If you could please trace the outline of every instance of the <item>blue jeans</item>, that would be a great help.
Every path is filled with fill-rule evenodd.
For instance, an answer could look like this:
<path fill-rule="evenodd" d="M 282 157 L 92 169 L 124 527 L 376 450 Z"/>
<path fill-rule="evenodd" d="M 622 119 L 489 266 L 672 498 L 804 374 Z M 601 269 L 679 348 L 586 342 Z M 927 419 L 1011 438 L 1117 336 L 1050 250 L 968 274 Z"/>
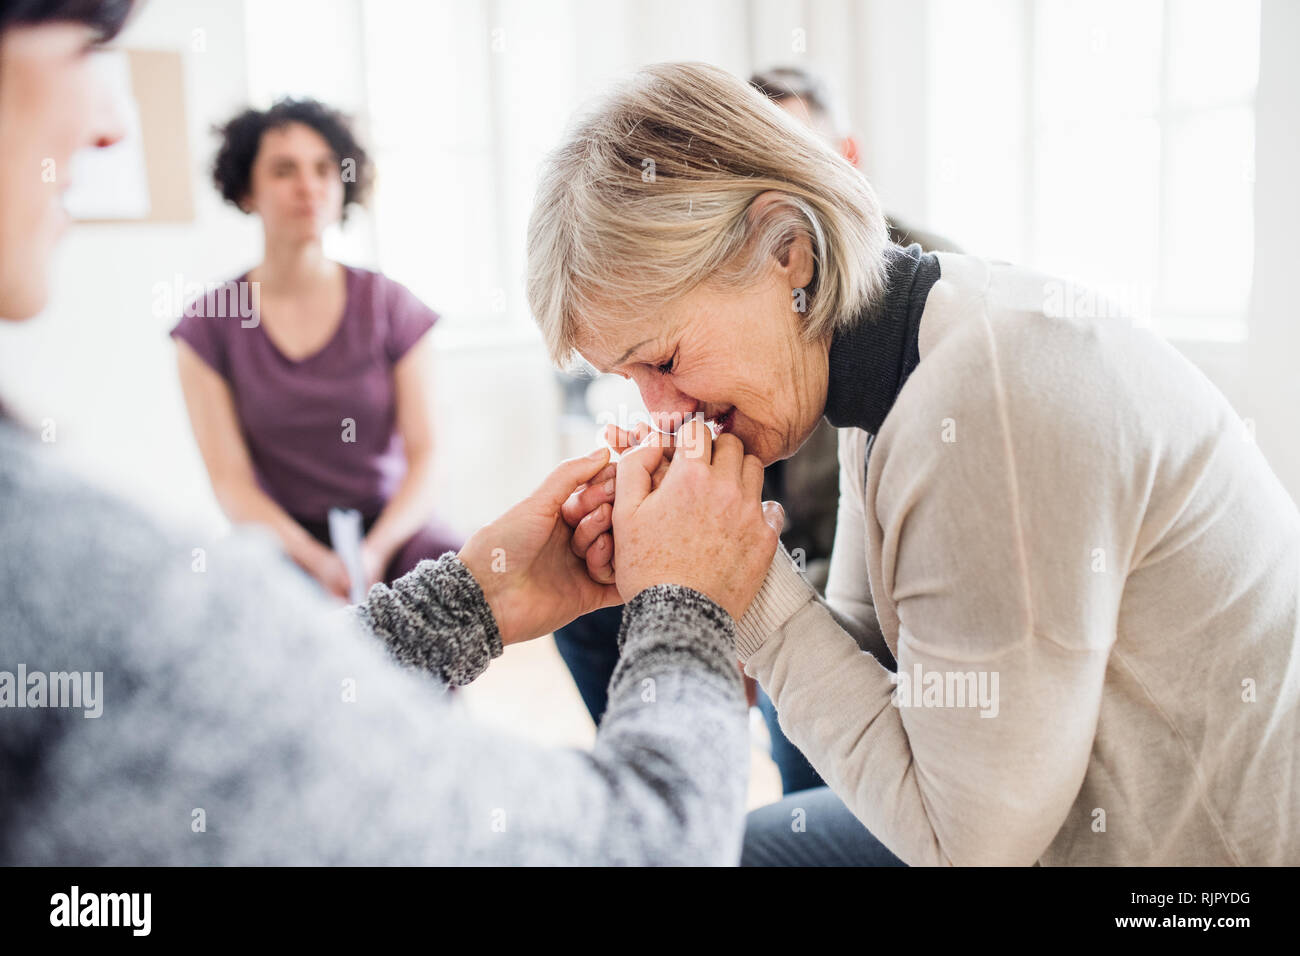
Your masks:
<path fill-rule="evenodd" d="M 786 795 L 780 802 L 752 810 L 747 818 L 740 866 L 901 866 L 906 865 L 872 835 L 827 786 Z"/>
<path fill-rule="evenodd" d="M 607 705 L 607 688 L 618 660 L 617 637 L 621 623 L 623 606 L 603 609 L 581 617 L 555 632 L 554 637 L 561 656 L 573 677 L 579 692 L 594 722 L 598 725 Z M 825 785 L 800 751 L 786 738 L 779 725 L 775 707 L 764 691 L 758 688 L 758 705 L 768 727 L 771 740 L 771 756 L 781 776 L 783 793 L 787 794 Z"/>

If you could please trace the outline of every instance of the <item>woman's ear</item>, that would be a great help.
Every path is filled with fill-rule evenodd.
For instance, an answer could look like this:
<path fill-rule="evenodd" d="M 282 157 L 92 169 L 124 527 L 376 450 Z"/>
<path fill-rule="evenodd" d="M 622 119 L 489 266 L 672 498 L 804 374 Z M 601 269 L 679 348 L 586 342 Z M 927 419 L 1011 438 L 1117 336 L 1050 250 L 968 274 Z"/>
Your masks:
<path fill-rule="evenodd" d="M 803 229 L 792 229 L 789 237 L 777 254 L 778 267 L 786 273 L 792 289 L 806 288 L 812 280 L 814 272 L 814 260 L 809 238 Z M 768 190 L 755 197 L 750 206 L 751 222 L 758 223 L 766 216 L 772 213 L 775 206 L 786 206 L 790 212 L 790 197 L 780 191 Z"/>
<path fill-rule="evenodd" d="M 780 264 L 786 270 L 791 289 L 804 289 L 812 282 L 814 271 L 814 258 L 808 236 L 800 230 L 786 247 L 785 261 Z"/>

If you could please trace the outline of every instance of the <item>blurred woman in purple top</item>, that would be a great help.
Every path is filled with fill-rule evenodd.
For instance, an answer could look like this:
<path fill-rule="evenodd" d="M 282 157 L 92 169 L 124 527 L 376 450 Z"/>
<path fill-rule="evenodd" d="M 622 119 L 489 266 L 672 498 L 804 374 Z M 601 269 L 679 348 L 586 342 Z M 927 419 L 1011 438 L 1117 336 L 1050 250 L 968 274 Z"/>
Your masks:
<path fill-rule="evenodd" d="M 265 242 L 264 259 L 225 290 L 214 290 L 189 305 L 171 335 L 177 340 L 180 376 L 192 426 L 219 503 L 232 522 L 265 524 L 278 536 L 289 555 L 329 591 L 346 599 L 351 581 L 344 562 L 329 546 L 328 513 L 332 507 L 355 508 L 363 515 L 362 563 L 367 586 L 401 576 L 422 559 L 460 548 L 462 542 L 434 520 L 431 347 L 427 333 L 439 317 L 405 287 L 379 273 L 330 261 L 322 251 L 323 231 L 365 198 L 371 175 L 369 159 L 341 114 L 313 100 L 281 100 L 267 111 L 247 110 L 227 122 L 212 173 L 223 198 L 262 220 Z"/>

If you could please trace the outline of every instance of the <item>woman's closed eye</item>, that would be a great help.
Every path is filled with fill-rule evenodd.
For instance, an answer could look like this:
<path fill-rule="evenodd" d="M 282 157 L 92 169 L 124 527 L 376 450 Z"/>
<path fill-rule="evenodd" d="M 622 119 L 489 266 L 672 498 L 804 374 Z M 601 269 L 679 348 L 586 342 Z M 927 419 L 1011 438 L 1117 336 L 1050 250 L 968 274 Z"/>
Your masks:
<path fill-rule="evenodd" d="M 663 374 L 669 374 L 674 370 L 678 353 L 674 352 L 673 356 L 666 362 L 655 365 L 656 370 Z"/>

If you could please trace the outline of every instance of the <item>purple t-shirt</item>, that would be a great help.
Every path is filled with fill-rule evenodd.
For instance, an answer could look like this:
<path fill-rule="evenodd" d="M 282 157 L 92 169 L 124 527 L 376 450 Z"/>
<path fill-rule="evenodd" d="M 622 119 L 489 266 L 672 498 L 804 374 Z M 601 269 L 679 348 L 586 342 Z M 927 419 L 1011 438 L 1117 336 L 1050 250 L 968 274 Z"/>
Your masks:
<path fill-rule="evenodd" d="M 346 266 L 346 306 L 336 333 L 319 351 L 299 361 L 290 360 L 274 345 L 254 311 L 235 307 L 236 296 L 217 289 L 190 304 L 171 335 L 184 341 L 228 383 L 260 486 L 268 495 L 295 518 L 324 521 L 331 507 L 353 507 L 369 517 L 380 512 L 405 475 L 406 463 L 401 437 L 396 428 L 395 364 L 435 323 L 439 317 L 402 284 L 370 270 Z M 251 295 L 246 292 L 241 303 L 251 306 Z M 247 282 L 246 273 L 234 282 Z"/>

